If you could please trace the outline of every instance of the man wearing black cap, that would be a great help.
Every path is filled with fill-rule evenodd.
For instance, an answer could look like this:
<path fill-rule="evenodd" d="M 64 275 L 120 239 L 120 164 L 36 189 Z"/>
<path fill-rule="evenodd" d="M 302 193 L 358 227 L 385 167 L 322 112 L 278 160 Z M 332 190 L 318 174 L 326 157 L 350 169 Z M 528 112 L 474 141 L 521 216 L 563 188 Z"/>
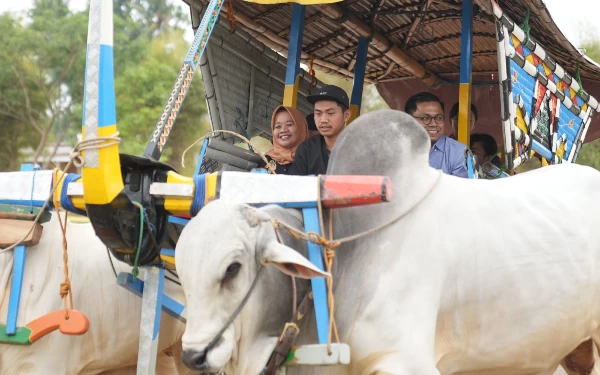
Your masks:
<path fill-rule="evenodd" d="M 291 175 L 312 175 L 325 174 L 326 172 L 330 153 L 339 135 L 345 127 L 346 122 L 350 119 L 351 113 L 349 109 L 349 98 L 345 91 L 339 87 L 333 85 L 329 85 L 321 88 L 316 94 L 308 96 L 307 100 L 314 105 L 314 120 L 319 134 L 312 136 L 304 141 L 298 148 L 295 155 L 294 162 L 288 173 Z"/>
<path fill-rule="evenodd" d="M 308 125 L 308 128 L 310 136 L 320 134 L 316 126 L 314 117 L 314 113 L 310 113 L 310 114 L 306 116 L 306 120 Z"/>

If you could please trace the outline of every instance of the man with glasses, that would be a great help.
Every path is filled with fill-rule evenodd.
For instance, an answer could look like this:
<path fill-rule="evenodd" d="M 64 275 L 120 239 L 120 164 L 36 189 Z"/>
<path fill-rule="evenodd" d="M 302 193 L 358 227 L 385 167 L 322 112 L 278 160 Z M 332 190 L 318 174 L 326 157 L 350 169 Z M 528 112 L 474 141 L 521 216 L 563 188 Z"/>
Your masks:
<path fill-rule="evenodd" d="M 405 112 L 415 118 L 426 130 L 431 140 L 431 147 L 429 155 L 429 163 L 432 168 L 438 169 L 447 174 L 467 178 L 468 175 L 465 164 L 465 152 L 466 146 L 448 137 L 444 136 L 445 123 L 444 112 L 444 105 L 437 96 L 427 92 L 421 92 L 409 98 L 405 105 Z"/>

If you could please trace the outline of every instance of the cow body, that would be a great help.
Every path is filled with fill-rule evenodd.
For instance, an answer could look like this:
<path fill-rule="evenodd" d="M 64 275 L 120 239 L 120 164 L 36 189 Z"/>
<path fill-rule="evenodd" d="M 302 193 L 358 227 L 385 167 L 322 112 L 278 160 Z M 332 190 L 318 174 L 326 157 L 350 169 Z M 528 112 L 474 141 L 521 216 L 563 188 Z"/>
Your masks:
<path fill-rule="evenodd" d="M 577 346 L 590 338 L 599 343 L 600 303 L 600 231 L 596 229 L 595 217 L 600 210 L 600 172 L 576 165 L 553 166 L 501 180 L 467 180 L 441 174 L 428 166 L 429 140 L 424 130 L 409 116 L 395 111 L 379 111 L 361 117 L 339 137 L 331 156 L 328 174 L 347 175 L 386 175 L 392 178 L 393 198 L 391 203 L 337 210 L 333 216 L 335 238 L 361 233 L 380 226 L 394 218 L 401 217 L 396 223 L 371 235 L 343 244 L 337 250 L 333 269 L 336 319 L 341 341 L 350 344 L 353 362 L 347 367 L 288 369 L 288 374 L 347 374 L 452 375 L 465 374 L 550 375 Z M 205 207 L 186 227 L 177 246 L 177 266 L 188 302 L 189 322 L 183 340 L 184 358 L 193 368 L 214 370 L 227 364 L 235 374 L 255 375 L 266 362 L 279 333 L 274 328 L 247 328 L 266 319 L 280 330 L 292 311 L 286 296 L 292 293 L 285 276 L 275 270 L 265 276 L 247 306 L 218 345 L 206 352 L 205 347 L 241 300 L 261 264 L 271 264 L 296 277 L 317 277 L 308 265 L 278 246 L 268 218 L 286 216 L 281 208 L 256 209 L 217 201 Z M 314 317 L 306 317 L 300 343 L 316 343 Z M 233 259 L 242 264 L 238 277 L 230 279 L 223 271 Z"/>
<path fill-rule="evenodd" d="M 82 336 L 68 336 L 55 331 L 28 346 L 0 345 L 0 373 L 13 375 L 20 374 L 93 374 L 135 366 L 137 360 L 141 305 L 141 299 L 118 285 L 110 265 L 106 248 L 96 236 L 90 224 L 77 224 L 68 222 L 67 234 L 69 270 L 75 308 L 85 314 L 89 320 L 89 331 Z M 59 293 L 59 285 L 64 280 L 63 267 L 62 236 L 55 212 L 52 220 L 45 224 L 40 244 L 28 248 L 18 320 L 17 325 L 22 326 L 46 314 L 64 308 Z M 0 253 L 0 324 L 6 324 L 13 260 L 13 252 Z M 159 347 L 161 351 L 178 342 L 183 332 L 184 324 L 168 316 L 162 319 Z M 180 288 L 167 281 L 164 287 L 172 297 L 181 301 Z M 173 359 L 162 354 L 158 357 L 159 367 L 167 368 Z M 126 272 L 132 269 L 123 263 L 113 259 L 117 272 Z"/>

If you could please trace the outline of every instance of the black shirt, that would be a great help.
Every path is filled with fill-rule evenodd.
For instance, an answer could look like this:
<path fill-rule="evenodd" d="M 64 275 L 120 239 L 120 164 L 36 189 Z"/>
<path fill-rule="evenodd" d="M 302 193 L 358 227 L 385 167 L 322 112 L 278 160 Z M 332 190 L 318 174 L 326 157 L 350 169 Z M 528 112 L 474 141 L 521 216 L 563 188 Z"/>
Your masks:
<path fill-rule="evenodd" d="M 290 170 L 293 163 L 288 164 L 284 165 L 279 164 L 273 161 L 273 163 L 275 166 L 275 173 L 277 174 L 281 174 L 285 175 L 290 174 Z M 258 168 L 266 168 L 266 166 L 263 160 L 261 158 L 261 160 L 258 164 Z M 270 162 L 273 160 L 269 155 L 265 155 L 268 161 Z"/>
<path fill-rule="evenodd" d="M 318 134 L 307 139 L 300 145 L 296 151 L 294 162 L 289 170 L 287 174 L 292 175 L 314 175 L 325 174 L 327 169 L 330 153 L 326 146 L 325 140 L 323 136 Z"/>

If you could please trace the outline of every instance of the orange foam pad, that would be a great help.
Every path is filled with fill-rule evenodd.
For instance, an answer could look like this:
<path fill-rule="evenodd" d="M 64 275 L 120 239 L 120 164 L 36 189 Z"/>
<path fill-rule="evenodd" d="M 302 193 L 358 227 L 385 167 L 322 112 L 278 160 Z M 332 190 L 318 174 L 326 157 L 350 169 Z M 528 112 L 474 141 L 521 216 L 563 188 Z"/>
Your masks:
<path fill-rule="evenodd" d="M 76 310 L 67 310 L 68 312 L 69 319 L 65 319 L 65 310 L 59 310 L 43 316 L 25 325 L 31 330 L 30 341 L 32 343 L 40 338 L 53 331 L 59 329 L 61 333 L 71 335 L 80 335 L 86 333 L 89 327 L 89 322 L 86 316 L 82 313 Z"/>
<path fill-rule="evenodd" d="M 391 179 L 386 176 L 359 176 L 327 175 L 322 177 L 321 197 L 323 205 L 327 208 L 338 208 L 363 205 L 392 201 L 392 190 Z"/>

